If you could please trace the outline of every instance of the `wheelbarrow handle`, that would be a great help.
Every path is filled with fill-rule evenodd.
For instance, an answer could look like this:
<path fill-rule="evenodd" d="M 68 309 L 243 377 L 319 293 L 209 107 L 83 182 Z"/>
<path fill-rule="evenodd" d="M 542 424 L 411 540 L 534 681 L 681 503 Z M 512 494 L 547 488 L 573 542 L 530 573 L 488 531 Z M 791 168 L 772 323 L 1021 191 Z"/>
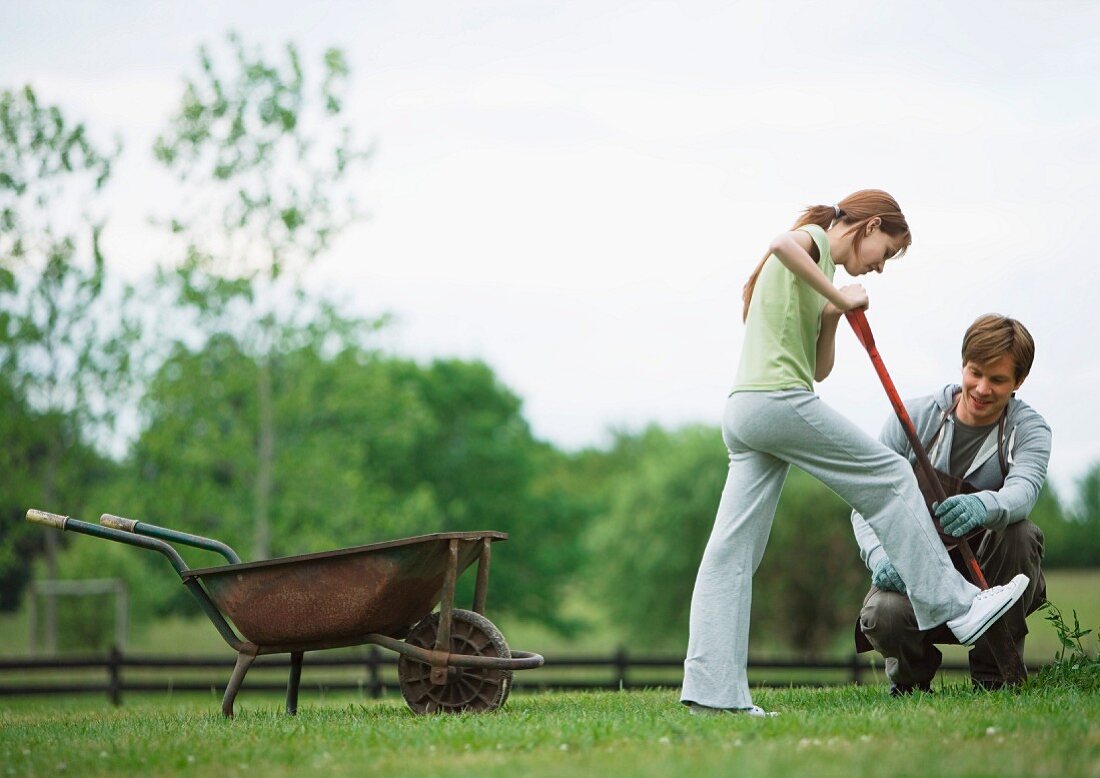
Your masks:
<path fill-rule="evenodd" d="M 27 510 L 26 519 L 29 522 L 52 527 L 58 529 L 64 530 L 69 517 L 34 509 Z"/>
<path fill-rule="evenodd" d="M 138 523 L 136 520 L 125 518 L 111 514 L 103 513 L 100 518 L 100 524 L 120 531 L 131 532 L 135 532 L 135 528 Z"/>
<path fill-rule="evenodd" d="M 178 573 L 182 574 L 189 569 L 176 550 L 167 543 L 156 539 L 138 536 L 112 528 L 78 520 L 68 516 L 63 516 L 35 509 L 27 510 L 26 518 L 28 522 L 46 525 L 60 530 L 79 533 L 157 551 L 166 556 Z"/>
<path fill-rule="evenodd" d="M 220 554 L 231 564 L 240 564 L 242 560 L 233 549 L 223 542 L 213 539 L 182 532 L 111 514 L 105 513 L 100 516 L 100 524 L 119 531 L 156 538 L 165 541 L 174 542 Z"/>
<path fill-rule="evenodd" d="M 60 530 L 75 532 L 159 552 L 166 557 L 183 580 L 183 584 L 197 600 L 223 638 L 235 650 L 240 650 L 244 643 L 233 631 L 198 582 L 192 578 L 184 578 L 182 574 L 188 571 L 188 566 L 173 546 L 161 540 L 116 528 L 118 524 L 125 524 L 126 520 L 110 522 L 103 526 L 35 509 L 27 510 L 26 518 L 28 522 L 46 525 Z"/>

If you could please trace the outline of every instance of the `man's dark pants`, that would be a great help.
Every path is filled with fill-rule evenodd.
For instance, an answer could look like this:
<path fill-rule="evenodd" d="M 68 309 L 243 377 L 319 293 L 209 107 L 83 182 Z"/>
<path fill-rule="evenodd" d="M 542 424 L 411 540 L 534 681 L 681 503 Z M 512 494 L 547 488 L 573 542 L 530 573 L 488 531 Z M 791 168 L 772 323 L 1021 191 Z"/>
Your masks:
<path fill-rule="evenodd" d="M 865 598 L 859 621 L 863 633 L 874 648 L 885 657 L 886 672 L 891 681 L 897 686 L 915 686 L 930 683 L 942 662 L 942 654 L 933 644 L 959 644 L 945 624 L 925 632 L 918 630 L 912 606 L 905 595 L 872 587 Z M 1043 533 L 1034 523 L 1024 519 L 999 532 L 986 531 L 981 537 L 976 556 L 990 587 L 1007 583 L 1018 573 L 1025 573 L 1030 579 L 1029 586 L 1020 600 L 1003 618 L 1021 656 L 1027 632 L 1026 616 L 1042 605 L 1046 595 L 1045 581 L 1041 569 L 1044 541 Z M 987 642 L 983 638 L 971 649 L 969 657 L 971 676 L 975 683 L 993 689 L 1004 682 Z M 960 572 L 964 569 L 960 554 L 955 549 L 950 554 Z"/>

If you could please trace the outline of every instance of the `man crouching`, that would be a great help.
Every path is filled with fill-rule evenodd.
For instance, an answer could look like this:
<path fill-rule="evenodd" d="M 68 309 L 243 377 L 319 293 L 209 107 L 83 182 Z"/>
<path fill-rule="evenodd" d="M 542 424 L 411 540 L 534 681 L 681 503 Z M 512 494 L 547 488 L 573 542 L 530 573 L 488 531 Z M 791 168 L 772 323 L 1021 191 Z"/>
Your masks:
<path fill-rule="evenodd" d="M 967 537 L 978 543 L 976 557 L 990 586 L 1007 583 L 1018 573 L 1026 574 L 1031 582 L 1020 600 L 1003 618 L 1022 658 L 1027 628 L 1025 618 L 1045 601 L 1045 582 L 1041 569 L 1044 539 L 1041 530 L 1027 518 L 1038 498 L 1045 479 L 1051 447 L 1051 431 L 1044 418 L 1014 395 L 1030 371 L 1034 356 L 1034 339 L 1017 320 L 989 313 L 974 321 L 963 338 L 961 386 L 950 384 L 936 394 L 905 402 L 906 408 L 940 478 L 950 485 L 948 498 L 934 508 L 943 533 L 950 538 Z M 883 654 L 893 696 L 929 689 L 943 656 L 934 644 L 958 644 L 951 632 L 943 627 L 920 632 L 903 582 L 868 523 L 855 511 L 851 518 L 863 560 L 872 574 L 872 586 L 865 599 L 856 630 L 857 649 L 861 651 L 875 649 Z M 994 690 L 1006 684 L 985 637 L 970 650 L 969 663 L 974 686 Z M 879 440 L 912 462 L 917 460 L 898 420 L 890 417 Z M 958 549 L 950 551 L 957 568 L 964 569 Z"/>

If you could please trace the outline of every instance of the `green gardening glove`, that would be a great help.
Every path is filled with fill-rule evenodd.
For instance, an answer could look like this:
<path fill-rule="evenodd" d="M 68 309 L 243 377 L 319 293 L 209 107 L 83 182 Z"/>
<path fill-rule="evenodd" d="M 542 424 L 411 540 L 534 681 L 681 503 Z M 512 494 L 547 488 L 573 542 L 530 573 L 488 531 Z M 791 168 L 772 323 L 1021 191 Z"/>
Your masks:
<path fill-rule="evenodd" d="M 904 582 L 889 559 L 885 559 L 877 565 L 872 576 L 872 584 L 880 590 L 899 592 L 897 593 L 906 594 L 906 587 Z"/>
<path fill-rule="evenodd" d="M 944 532 L 954 537 L 961 537 L 980 526 L 984 526 L 988 516 L 988 512 L 982 500 L 974 494 L 956 495 L 947 498 L 941 503 L 934 504 L 935 515 L 939 519 Z"/>

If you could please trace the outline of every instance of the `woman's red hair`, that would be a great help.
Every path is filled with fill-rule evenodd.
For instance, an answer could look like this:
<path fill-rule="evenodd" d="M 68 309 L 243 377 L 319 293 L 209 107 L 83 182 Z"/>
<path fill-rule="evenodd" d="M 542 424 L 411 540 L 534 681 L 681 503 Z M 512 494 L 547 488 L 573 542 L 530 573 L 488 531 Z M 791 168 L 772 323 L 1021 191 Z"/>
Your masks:
<path fill-rule="evenodd" d="M 904 244 L 896 256 L 900 256 L 911 243 L 911 234 L 906 220 L 894 198 L 884 191 L 876 189 L 866 189 L 855 192 L 837 203 L 836 207 L 829 205 L 819 205 L 806 208 L 791 229 L 793 231 L 810 224 L 816 224 L 826 231 L 836 222 L 851 226 L 844 234 L 854 233 L 853 250 L 858 252 L 865 232 L 864 228 L 869 221 L 877 217 L 881 220 L 881 229 L 892 237 L 904 237 Z M 743 288 L 743 321 L 747 320 L 750 302 L 756 282 L 771 252 L 762 259 Z M 838 218 L 836 208 L 840 211 Z"/>

